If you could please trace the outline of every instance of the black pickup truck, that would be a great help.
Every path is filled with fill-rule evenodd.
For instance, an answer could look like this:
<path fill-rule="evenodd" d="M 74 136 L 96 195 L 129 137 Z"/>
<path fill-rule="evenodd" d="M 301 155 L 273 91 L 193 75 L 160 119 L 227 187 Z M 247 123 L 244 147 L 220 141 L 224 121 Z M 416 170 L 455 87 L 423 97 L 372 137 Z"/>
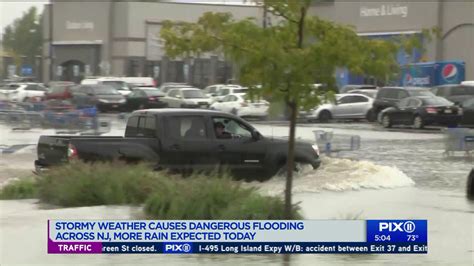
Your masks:
<path fill-rule="evenodd" d="M 247 122 L 237 117 L 227 113 L 207 110 L 185 109 L 147 109 L 133 112 L 128 120 L 124 137 L 68 136 L 41 136 L 37 148 L 38 158 L 35 162 L 35 167 L 38 173 L 48 167 L 65 163 L 74 158 L 80 159 L 87 162 L 113 160 L 120 160 L 127 162 L 147 161 L 155 165 L 155 169 L 168 169 L 180 171 L 191 170 L 207 170 L 216 169 L 216 166 L 224 166 L 237 175 L 244 175 L 246 179 L 264 180 L 274 176 L 286 163 L 288 141 L 283 139 L 269 138 L 263 136 Z M 319 152 L 316 145 L 297 141 L 295 145 L 295 162 L 311 164 L 315 170 L 320 165 Z M 216 128 L 224 126 L 223 133 Z"/>

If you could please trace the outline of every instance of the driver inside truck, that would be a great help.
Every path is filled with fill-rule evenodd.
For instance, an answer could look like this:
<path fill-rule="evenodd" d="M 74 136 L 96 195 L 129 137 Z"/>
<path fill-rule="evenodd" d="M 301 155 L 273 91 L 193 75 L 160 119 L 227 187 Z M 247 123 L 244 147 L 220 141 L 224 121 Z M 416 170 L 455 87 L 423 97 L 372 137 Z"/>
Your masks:
<path fill-rule="evenodd" d="M 223 123 L 219 122 L 215 122 L 217 123 L 214 123 L 215 133 L 216 133 L 216 137 L 220 139 L 228 139 L 232 138 L 232 136 L 229 132 L 225 131 L 225 127 Z"/>

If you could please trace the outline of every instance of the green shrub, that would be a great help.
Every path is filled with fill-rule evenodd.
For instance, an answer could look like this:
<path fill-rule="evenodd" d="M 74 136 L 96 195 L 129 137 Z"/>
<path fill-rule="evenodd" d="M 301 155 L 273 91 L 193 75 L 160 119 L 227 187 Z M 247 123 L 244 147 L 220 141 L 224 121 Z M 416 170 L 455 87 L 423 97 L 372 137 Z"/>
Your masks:
<path fill-rule="evenodd" d="M 156 172 L 150 171 L 150 167 L 144 164 L 132 165 L 127 165 L 120 163 L 98 163 L 90 164 L 77 161 L 63 166 L 53 168 L 37 179 L 21 180 L 13 182 L 0 190 L 0 198 L 5 199 L 31 198 L 38 196 L 41 202 L 64 207 L 72 207 L 102 205 L 144 204 L 144 211 L 147 218 L 164 219 L 284 219 L 284 202 L 279 198 L 260 195 L 255 189 L 242 187 L 240 182 L 233 181 L 227 174 L 197 174 L 187 178 L 183 178 L 163 172 Z M 297 206 L 293 209 L 295 218 L 301 218 Z"/>
<path fill-rule="evenodd" d="M 284 204 L 283 200 L 277 197 L 263 196 L 254 191 L 249 197 L 239 199 L 231 204 L 221 213 L 221 217 L 216 219 L 231 220 L 237 219 L 240 220 L 280 220 L 285 219 L 284 214 Z M 298 205 L 294 205 L 292 212 L 293 219 L 302 219 Z"/>
<path fill-rule="evenodd" d="M 254 189 L 241 187 L 239 183 L 233 181 L 227 176 L 220 178 L 205 176 L 194 176 L 186 179 L 168 183 L 166 187 L 160 187 L 156 193 L 152 194 L 145 204 L 145 213 L 149 218 L 164 219 L 275 219 L 284 219 L 284 204 L 281 198 L 260 196 Z M 295 218 L 300 218 L 296 207 L 294 211 Z"/>
<path fill-rule="evenodd" d="M 37 183 L 35 179 L 31 178 L 24 178 L 22 179 L 16 180 L 9 183 L 0 189 L 0 199 L 6 200 L 7 199 L 22 199 L 37 198 Z"/>
<path fill-rule="evenodd" d="M 38 195 L 41 201 L 51 204 L 67 207 L 122 204 L 139 204 L 143 203 L 151 192 L 155 191 L 156 188 L 164 178 L 152 171 L 145 165 L 139 165 L 131 166 L 118 163 L 97 163 L 91 164 L 79 162 L 74 162 L 60 167 L 56 167 L 45 173 L 38 181 Z"/>

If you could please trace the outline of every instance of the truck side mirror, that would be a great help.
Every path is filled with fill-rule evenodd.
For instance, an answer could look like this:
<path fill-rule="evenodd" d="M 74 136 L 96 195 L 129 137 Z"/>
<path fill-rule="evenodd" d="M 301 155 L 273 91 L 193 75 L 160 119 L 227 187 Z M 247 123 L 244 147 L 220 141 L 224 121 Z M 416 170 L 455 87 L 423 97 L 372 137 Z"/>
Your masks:
<path fill-rule="evenodd" d="M 251 135 L 252 133 L 252 139 L 256 141 L 260 139 L 260 135 L 258 131 L 256 130 L 252 130 Z"/>

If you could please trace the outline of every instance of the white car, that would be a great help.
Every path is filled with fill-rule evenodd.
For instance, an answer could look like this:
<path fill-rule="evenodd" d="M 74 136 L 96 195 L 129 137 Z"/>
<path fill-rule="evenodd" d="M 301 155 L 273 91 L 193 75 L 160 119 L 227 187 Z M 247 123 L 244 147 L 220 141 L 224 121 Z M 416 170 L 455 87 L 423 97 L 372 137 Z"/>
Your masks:
<path fill-rule="evenodd" d="M 187 88 L 178 88 L 169 90 L 165 97 L 164 96 L 161 100 L 166 103 L 168 107 L 175 108 L 203 108 L 207 109 L 210 105 L 211 99 L 203 93 L 201 89 L 189 87 Z"/>
<path fill-rule="evenodd" d="M 120 77 L 120 80 L 127 83 L 131 88 L 138 87 L 156 87 L 157 84 L 156 83 L 154 79 L 150 77 Z"/>
<path fill-rule="evenodd" d="M 0 91 L 3 95 L 2 99 L 3 98 L 7 99 L 11 101 L 20 102 L 26 102 L 32 100 L 39 99 L 43 99 L 47 91 L 46 87 L 39 83 L 16 83 L 14 84 L 9 84 L 2 88 Z"/>
<path fill-rule="evenodd" d="M 365 95 L 361 94 L 336 94 L 336 103 L 325 103 L 310 111 L 305 117 L 309 121 L 317 120 L 323 122 L 327 122 L 332 119 L 367 119 L 372 121 L 372 107 L 374 99 Z"/>
<path fill-rule="evenodd" d="M 369 89 L 359 89 L 355 90 L 352 90 L 346 93 L 351 94 L 362 94 L 372 98 L 375 99 L 378 91 L 377 90 Z"/>
<path fill-rule="evenodd" d="M 240 85 L 226 84 L 214 84 L 216 85 L 211 85 L 206 87 L 203 89 L 204 93 L 210 97 L 216 97 L 221 89 L 228 88 L 232 89 L 233 88 L 241 89 L 242 88 Z M 230 94 L 230 92 L 226 94 Z"/>
<path fill-rule="evenodd" d="M 223 86 L 218 88 L 218 89 L 212 99 L 214 103 L 220 100 L 221 100 L 228 95 L 233 94 L 247 93 L 248 89 L 247 87 L 243 87 L 239 85 L 225 85 Z"/>
<path fill-rule="evenodd" d="M 131 91 L 127 83 L 128 82 L 123 81 L 122 78 L 116 77 L 102 77 L 98 78 L 87 78 L 81 81 L 81 85 L 101 85 L 99 84 L 105 85 L 109 85 L 115 88 L 121 95 L 126 96 L 131 93 Z"/>
<path fill-rule="evenodd" d="M 238 116 L 243 117 L 255 117 L 264 118 L 268 116 L 269 104 L 266 100 L 256 100 L 252 101 L 246 98 L 246 94 L 242 93 L 237 94 L 230 94 L 226 96 L 221 100 L 213 103 L 210 107 L 210 109 L 231 113 Z"/>

